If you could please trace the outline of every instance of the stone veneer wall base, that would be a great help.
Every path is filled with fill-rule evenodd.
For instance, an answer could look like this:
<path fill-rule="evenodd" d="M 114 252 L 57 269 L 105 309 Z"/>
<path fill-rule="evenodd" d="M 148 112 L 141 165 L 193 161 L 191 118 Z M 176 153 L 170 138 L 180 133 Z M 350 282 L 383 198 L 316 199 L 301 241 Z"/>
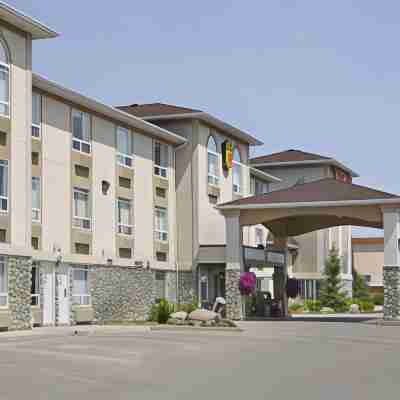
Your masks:
<path fill-rule="evenodd" d="M 400 266 L 384 266 L 383 269 L 384 293 L 384 320 L 400 320 Z"/>
<path fill-rule="evenodd" d="M 240 271 L 236 270 L 228 270 L 228 268 L 225 272 L 225 285 L 226 307 L 226 315 L 228 319 L 234 320 L 238 320 L 242 319 L 242 301 L 240 291 L 239 289 Z"/>
<path fill-rule="evenodd" d="M 195 289 L 194 291 L 195 283 L 195 276 L 192 271 L 178 271 L 178 299 L 180 304 L 190 304 L 194 301 L 195 297 Z"/>

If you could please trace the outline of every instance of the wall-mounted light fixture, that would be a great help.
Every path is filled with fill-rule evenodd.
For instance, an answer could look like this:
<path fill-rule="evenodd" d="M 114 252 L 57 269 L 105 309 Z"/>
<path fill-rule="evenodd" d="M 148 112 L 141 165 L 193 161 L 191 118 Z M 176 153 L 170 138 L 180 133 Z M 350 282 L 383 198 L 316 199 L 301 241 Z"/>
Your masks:
<path fill-rule="evenodd" d="M 105 195 L 107 195 L 108 191 L 110 187 L 110 183 L 108 181 L 104 180 L 102 180 L 102 193 Z"/>

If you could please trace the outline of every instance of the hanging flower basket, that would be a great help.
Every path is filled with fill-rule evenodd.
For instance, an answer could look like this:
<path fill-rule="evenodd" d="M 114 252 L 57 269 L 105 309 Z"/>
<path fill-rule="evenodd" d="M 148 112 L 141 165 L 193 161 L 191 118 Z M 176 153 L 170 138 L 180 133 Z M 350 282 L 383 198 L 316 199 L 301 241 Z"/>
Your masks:
<path fill-rule="evenodd" d="M 240 275 L 239 285 L 239 289 L 242 296 L 248 296 L 254 294 L 256 290 L 256 275 L 252 272 L 245 272 Z"/>

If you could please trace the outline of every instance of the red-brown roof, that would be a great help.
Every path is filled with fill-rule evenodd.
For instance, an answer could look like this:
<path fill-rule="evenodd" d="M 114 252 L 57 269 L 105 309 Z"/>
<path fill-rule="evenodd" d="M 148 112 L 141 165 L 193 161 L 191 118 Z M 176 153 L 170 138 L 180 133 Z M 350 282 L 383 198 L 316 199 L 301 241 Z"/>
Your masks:
<path fill-rule="evenodd" d="M 123 111 L 138 117 L 142 117 L 142 118 L 154 116 L 164 116 L 180 114 L 188 114 L 201 112 L 202 111 L 189 108 L 172 105 L 161 103 L 151 103 L 147 104 L 134 104 L 126 106 L 118 106 L 117 108 Z"/>
<path fill-rule="evenodd" d="M 299 150 L 292 149 L 284 151 L 257 157 L 250 159 L 250 163 L 253 164 L 265 163 L 290 162 L 318 161 L 319 160 L 329 160 L 330 158 L 318 154 L 305 152 Z"/>
<path fill-rule="evenodd" d="M 382 245 L 384 242 L 384 238 L 382 237 L 365 237 L 361 238 L 352 238 L 352 244 L 355 245 Z"/>
<path fill-rule="evenodd" d="M 295 185 L 289 188 L 273 191 L 266 194 L 239 199 L 231 202 L 220 204 L 219 207 L 228 206 L 265 205 L 281 203 L 290 203 L 329 202 L 346 201 L 369 200 L 394 199 L 398 198 L 400 204 L 400 198 L 396 195 L 376 190 L 366 187 L 350 183 L 346 183 L 330 178 L 328 178 L 307 183 Z"/>

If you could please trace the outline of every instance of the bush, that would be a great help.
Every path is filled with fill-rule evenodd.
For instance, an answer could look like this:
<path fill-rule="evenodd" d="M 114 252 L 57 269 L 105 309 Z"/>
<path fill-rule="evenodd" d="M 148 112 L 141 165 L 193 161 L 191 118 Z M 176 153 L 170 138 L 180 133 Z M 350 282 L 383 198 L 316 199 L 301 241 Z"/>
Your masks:
<path fill-rule="evenodd" d="M 374 304 L 371 300 L 357 299 L 353 299 L 352 302 L 352 304 L 357 304 L 359 307 L 361 312 L 373 312 L 374 310 L 375 305 Z"/>
<path fill-rule="evenodd" d="M 372 298 L 372 302 L 375 304 L 373 305 L 382 306 L 384 305 L 384 295 L 382 294 L 375 294 Z"/>
<path fill-rule="evenodd" d="M 174 312 L 174 306 L 164 299 L 161 299 L 159 303 L 152 306 L 150 320 L 158 322 L 160 324 L 166 324 L 168 320 L 171 313 Z"/>
<path fill-rule="evenodd" d="M 320 312 L 322 307 L 321 302 L 318 300 L 306 300 L 305 303 L 305 307 L 307 311 L 312 312 Z"/>
<path fill-rule="evenodd" d="M 297 303 L 292 303 L 288 306 L 289 312 L 295 313 L 299 313 L 303 312 L 304 306 L 303 308 L 303 304 Z"/>
<path fill-rule="evenodd" d="M 175 306 L 175 310 L 178 311 L 184 311 L 190 314 L 190 313 L 198 308 L 198 302 L 197 298 L 194 298 L 192 302 L 192 303 L 179 304 Z"/>

